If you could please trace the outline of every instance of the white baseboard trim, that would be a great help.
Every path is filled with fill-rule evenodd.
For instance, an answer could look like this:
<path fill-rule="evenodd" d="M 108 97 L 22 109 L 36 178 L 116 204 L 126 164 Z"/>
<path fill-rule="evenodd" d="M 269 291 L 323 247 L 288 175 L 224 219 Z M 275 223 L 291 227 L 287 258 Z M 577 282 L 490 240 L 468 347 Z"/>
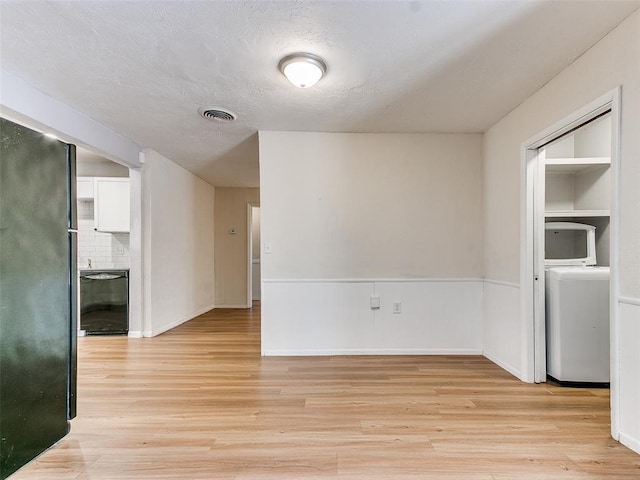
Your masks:
<path fill-rule="evenodd" d="M 189 317 L 188 316 L 187 320 L 190 320 L 198 316 L 208 312 L 214 309 L 216 305 L 212 304 L 211 304 L 195 312 Z"/>
<path fill-rule="evenodd" d="M 262 356 L 334 356 L 357 355 L 451 355 L 482 355 L 482 351 L 478 349 L 338 349 L 334 350 L 266 350 L 262 352 Z"/>
<path fill-rule="evenodd" d="M 252 307 L 245 305 L 247 304 L 243 304 L 241 305 L 216 305 L 212 308 L 219 309 L 247 309 Z"/>
<path fill-rule="evenodd" d="M 636 439 L 624 433 L 620 432 L 619 437 L 620 444 L 621 443 L 640 455 L 640 439 Z"/>
<path fill-rule="evenodd" d="M 180 325 L 193 318 L 194 317 L 183 319 L 178 320 L 167 325 L 163 326 L 159 329 L 156 330 L 146 331 L 143 333 L 144 337 L 154 337 L 166 332 Z"/>
<path fill-rule="evenodd" d="M 128 331 L 127 336 L 130 338 L 143 338 L 144 335 L 142 331 L 130 331 L 132 330 Z M 87 336 L 86 331 L 82 330 L 78 330 L 78 337 L 83 337 Z"/>
<path fill-rule="evenodd" d="M 483 351 L 483 356 L 498 366 L 511 374 L 520 380 L 524 381 L 523 377 L 521 376 L 520 371 L 516 368 L 502 361 L 501 361 L 494 357 L 489 353 Z"/>
<path fill-rule="evenodd" d="M 337 278 L 333 279 L 329 278 L 313 279 L 266 279 L 262 278 L 262 283 L 411 283 L 418 282 L 422 283 L 427 282 L 466 282 L 482 282 L 483 278 L 363 278 L 359 279 L 349 278 Z"/>
<path fill-rule="evenodd" d="M 200 309 L 180 319 L 162 327 L 156 330 L 148 331 L 144 331 L 143 334 L 144 337 L 153 337 L 157 336 L 178 326 L 188 321 L 213 309 L 215 305 L 210 305 Z"/>
<path fill-rule="evenodd" d="M 640 306 L 640 299 L 637 298 L 620 296 L 619 298 L 618 296 L 618 302 L 623 304 L 627 304 L 636 306 Z"/>
<path fill-rule="evenodd" d="M 520 289 L 520 285 L 519 283 L 507 282 L 498 280 L 488 279 L 484 278 L 484 283 L 492 284 L 496 285 L 509 287 L 516 288 Z"/>

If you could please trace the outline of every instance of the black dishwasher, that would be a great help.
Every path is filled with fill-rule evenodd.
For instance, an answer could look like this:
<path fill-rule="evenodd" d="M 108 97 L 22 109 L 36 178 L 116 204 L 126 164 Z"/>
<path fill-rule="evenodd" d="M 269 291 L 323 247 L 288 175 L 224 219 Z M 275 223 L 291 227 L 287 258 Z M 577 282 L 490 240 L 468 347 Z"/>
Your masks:
<path fill-rule="evenodd" d="M 129 297 L 128 276 L 129 272 L 125 270 L 81 270 L 80 275 L 80 329 L 88 335 L 120 335 L 128 333 L 128 301 Z"/>

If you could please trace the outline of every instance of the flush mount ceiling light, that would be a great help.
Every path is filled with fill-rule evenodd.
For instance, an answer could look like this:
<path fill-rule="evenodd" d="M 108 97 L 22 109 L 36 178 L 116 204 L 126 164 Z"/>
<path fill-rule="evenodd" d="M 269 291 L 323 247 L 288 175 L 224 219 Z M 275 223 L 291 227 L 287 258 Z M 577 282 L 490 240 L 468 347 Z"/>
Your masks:
<path fill-rule="evenodd" d="M 283 58 L 279 64 L 279 69 L 288 80 L 297 87 L 306 88 L 313 86 L 321 79 L 326 72 L 327 67 L 324 61 L 319 57 L 315 55 L 307 53 L 294 53 Z"/>

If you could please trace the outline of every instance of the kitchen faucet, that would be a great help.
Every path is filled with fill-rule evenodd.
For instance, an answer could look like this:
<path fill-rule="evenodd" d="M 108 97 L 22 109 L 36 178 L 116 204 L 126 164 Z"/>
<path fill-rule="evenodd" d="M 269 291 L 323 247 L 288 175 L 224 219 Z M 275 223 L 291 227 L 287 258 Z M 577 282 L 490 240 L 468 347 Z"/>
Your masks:
<path fill-rule="evenodd" d="M 91 259 L 87 259 L 88 267 L 90 269 L 92 268 Z"/>

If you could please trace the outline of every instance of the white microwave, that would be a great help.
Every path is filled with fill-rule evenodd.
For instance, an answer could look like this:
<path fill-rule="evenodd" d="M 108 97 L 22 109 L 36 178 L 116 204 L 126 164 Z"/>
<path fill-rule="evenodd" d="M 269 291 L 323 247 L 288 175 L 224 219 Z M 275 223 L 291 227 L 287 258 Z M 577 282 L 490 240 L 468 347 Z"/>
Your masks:
<path fill-rule="evenodd" d="M 549 222 L 545 224 L 545 266 L 591 266 L 596 265 L 595 230 L 595 226 L 571 222 Z"/>

